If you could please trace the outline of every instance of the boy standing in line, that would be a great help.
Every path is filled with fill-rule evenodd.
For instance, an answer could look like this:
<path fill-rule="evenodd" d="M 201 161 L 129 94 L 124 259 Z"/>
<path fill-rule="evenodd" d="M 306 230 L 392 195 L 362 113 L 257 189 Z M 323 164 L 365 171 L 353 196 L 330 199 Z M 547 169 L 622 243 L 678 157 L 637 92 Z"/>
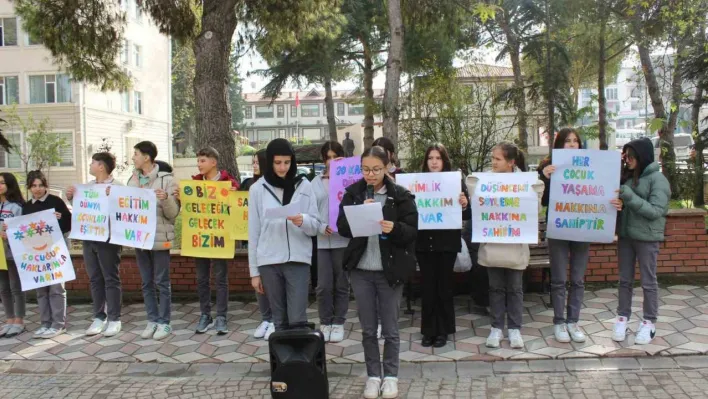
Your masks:
<path fill-rule="evenodd" d="M 122 327 L 120 322 L 122 299 L 121 283 L 119 270 L 121 258 L 121 246 L 107 242 L 83 241 L 83 254 L 85 266 L 90 282 L 90 287 L 93 304 L 94 321 L 86 331 L 86 335 L 91 336 L 102 334 L 107 337 L 114 336 L 120 332 Z M 88 184 L 122 185 L 113 179 L 112 173 L 116 165 L 116 158 L 109 152 L 99 152 L 92 156 L 89 173 L 96 178 Z M 65 193 L 68 200 L 72 202 L 77 186 L 70 186 Z"/>
<path fill-rule="evenodd" d="M 229 295 L 228 290 L 228 274 L 227 259 L 195 258 L 197 277 L 197 285 L 200 304 L 201 316 L 196 329 L 197 334 L 204 333 L 213 327 L 219 336 L 229 333 L 227 325 L 227 312 Z M 225 170 L 219 170 L 217 166 L 219 157 L 218 151 L 210 146 L 200 150 L 197 154 L 197 166 L 200 173 L 192 176 L 192 180 L 231 181 L 232 190 L 238 190 L 239 182 Z M 212 266 L 214 270 L 216 286 L 216 322 L 211 315 L 211 294 L 210 279 Z M 173 194 L 179 201 L 179 188 Z"/>

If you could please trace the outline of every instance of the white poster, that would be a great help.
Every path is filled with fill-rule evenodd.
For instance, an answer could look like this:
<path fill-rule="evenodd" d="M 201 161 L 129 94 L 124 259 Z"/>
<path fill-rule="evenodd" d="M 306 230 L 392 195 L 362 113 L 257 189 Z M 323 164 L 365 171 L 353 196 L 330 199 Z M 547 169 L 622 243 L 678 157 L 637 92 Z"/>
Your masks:
<path fill-rule="evenodd" d="M 93 184 L 91 185 L 77 185 L 73 199 L 72 220 L 72 226 L 70 238 L 79 240 L 107 242 L 110 234 L 109 225 L 109 201 L 106 192 L 107 185 L 101 184 Z"/>
<path fill-rule="evenodd" d="M 440 172 L 438 173 L 419 173 L 401 174 L 396 176 L 396 183 L 406 188 L 415 195 L 415 200 L 419 216 L 418 230 L 431 230 L 462 229 L 462 208 L 459 202 L 459 197 L 462 190 L 461 186 L 462 178 L 460 172 Z"/>
<path fill-rule="evenodd" d="M 538 195 L 532 187 L 538 180 L 538 175 L 534 172 L 523 173 L 473 173 L 479 179 L 471 198 L 472 208 L 472 242 L 505 243 L 523 243 L 534 244 L 538 243 Z"/>
<path fill-rule="evenodd" d="M 553 150 L 552 160 L 557 169 L 551 176 L 548 216 L 547 237 L 572 241 L 610 243 L 614 240 L 617 211 L 609 202 L 616 197 L 620 180 L 621 158 L 619 151 L 584 150 Z"/>
<path fill-rule="evenodd" d="M 75 280 L 75 273 L 68 249 L 55 215 L 55 210 L 51 209 L 27 215 L 6 219 L 7 235 L 10 246 L 19 274 L 23 291 Z"/>
<path fill-rule="evenodd" d="M 111 237 L 109 243 L 130 247 L 149 250 L 153 250 L 157 221 L 157 200 L 154 190 L 121 186 L 112 186 L 109 198 L 110 224 Z"/>

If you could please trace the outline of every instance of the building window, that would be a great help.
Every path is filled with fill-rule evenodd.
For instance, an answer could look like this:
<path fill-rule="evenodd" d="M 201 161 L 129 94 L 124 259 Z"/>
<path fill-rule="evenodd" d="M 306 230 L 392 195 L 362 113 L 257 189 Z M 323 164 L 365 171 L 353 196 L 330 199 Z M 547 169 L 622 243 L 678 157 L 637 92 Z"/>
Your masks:
<path fill-rule="evenodd" d="M 363 115 L 364 113 L 364 105 L 362 104 L 349 104 L 348 115 Z"/>
<path fill-rule="evenodd" d="M 284 105 L 277 105 L 277 118 L 284 118 Z"/>
<path fill-rule="evenodd" d="M 252 119 L 252 108 L 250 105 L 246 105 L 248 106 L 245 106 L 245 119 Z"/>
<path fill-rule="evenodd" d="M 345 110 L 344 103 L 338 103 L 336 104 L 337 112 L 337 116 L 344 116 L 345 114 Z"/>
<path fill-rule="evenodd" d="M 291 105 L 291 117 L 295 118 L 296 117 L 298 116 L 297 111 L 297 107 L 295 105 Z"/>
<path fill-rule="evenodd" d="M 606 91 L 606 99 L 609 100 L 617 100 L 618 98 L 618 89 L 616 88 L 607 88 Z"/>
<path fill-rule="evenodd" d="M 19 93 L 18 76 L 8 76 L 6 77 L 0 77 L 0 105 L 19 104 Z"/>
<path fill-rule="evenodd" d="M 127 40 L 123 40 L 123 43 L 121 51 L 121 62 L 126 65 L 129 64 L 129 54 L 130 50 L 129 43 Z"/>
<path fill-rule="evenodd" d="M 301 111 L 301 116 L 304 117 L 318 117 L 320 116 L 319 111 L 319 104 L 304 104 L 300 106 L 302 107 Z"/>
<path fill-rule="evenodd" d="M 286 130 L 284 129 L 279 129 L 278 137 L 281 138 L 286 138 Z"/>
<path fill-rule="evenodd" d="M 71 85 L 68 75 L 62 74 L 56 75 L 41 75 L 29 77 L 30 100 L 30 104 L 61 103 L 71 102 Z"/>
<path fill-rule="evenodd" d="M 137 23 L 141 24 L 143 20 L 143 11 L 140 5 L 136 4 L 135 7 L 135 19 Z"/>
<path fill-rule="evenodd" d="M 256 106 L 256 111 L 255 109 L 256 117 L 257 118 L 273 118 L 274 114 L 273 112 L 273 108 L 270 106 Z"/>
<path fill-rule="evenodd" d="M 17 46 L 17 30 L 18 32 L 17 23 L 17 19 L 13 17 L 9 18 L 0 18 L 0 47 L 9 46 Z"/>
<path fill-rule="evenodd" d="M 63 141 L 59 151 L 60 161 L 52 166 L 59 167 L 74 167 L 74 138 L 73 133 L 53 133 L 57 136 Z"/>
<path fill-rule="evenodd" d="M 267 142 L 272 140 L 273 139 L 274 131 L 272 130 L 258 130 L 257 133 L 257 141 L 260 142 Z"/>
<path fill-rule="evenodd" d="M 39 45 L 43 45 L 42 40 L 29 32 L 27 32 L 26 37 L 26 42 L 27 46 Z"/>
<path fill-rule="evenodd" d="M 591 89 L 582 89 L 582 98 L 587 100 L 591 99 L 592 93 Z"/>
<path fill-rule="evenodd" d="M 134 45 L 133 48 L 133 54 L 134 62 L 136 67 L 142 67 L 142 61 L 141 52 L 142 48 L 138 45 Z"/>
<path fill-rule="evenodd" d="M 121 100 L 121 108 L 122 112 L 126 112 L 124 113 L 130 112 L 130 100 L 129 93 L 127 92 L 120 92 Z"/>
<path fill-rule="evenodd" d="M 0 168 L 16 169 L 20 169 L 22 166 L 21 158 L 17 151 L 14 151 L 11 153 L 6 152 L 5 150 L 0 148 Z M 21 135 L 18 133 L 13 133 L 3 132 L 4 135 L 13 147 L 22 148 L 22 144 Z"/>
<path fill-rule="evenodd" d="M 135 90 L 134 95 L 134 112 L 141 115 L 143 114 L 142 97 L 142 93 Z"/>

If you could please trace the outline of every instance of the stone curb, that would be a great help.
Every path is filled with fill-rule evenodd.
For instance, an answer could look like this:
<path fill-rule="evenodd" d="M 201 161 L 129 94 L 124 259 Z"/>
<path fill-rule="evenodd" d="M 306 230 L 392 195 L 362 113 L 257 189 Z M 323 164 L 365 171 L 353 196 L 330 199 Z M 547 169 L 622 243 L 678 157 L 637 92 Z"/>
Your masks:
<path fill-rule="evenodd" d="M 478 378 L 519 374 L 542 373 L 574 373 L 600 371 L 639 371 L 708 369 L 708 355 L 686 355 L 671 357 L 609 358 L 568 359 L 488 362 L 482 361 L 433 362 L 425 363 L 400 362 L 399 378 L 424 378 L 437 379 L 454 377 L 461 378 Z M 88 375 L 138 377 L 163 377 L 240 378 L 246 377 L 251 378 L 270 377 L 270 367 L 269 363 L 212 363 L 190 364 L 100 362 L 90 361 L 58 361 L 17 360 L 13 361 L 0 361 L 0 374 L 67 375 Z M 329 378 L 348 377 L 366 377 L 365 364 L 327 364 Z"/>

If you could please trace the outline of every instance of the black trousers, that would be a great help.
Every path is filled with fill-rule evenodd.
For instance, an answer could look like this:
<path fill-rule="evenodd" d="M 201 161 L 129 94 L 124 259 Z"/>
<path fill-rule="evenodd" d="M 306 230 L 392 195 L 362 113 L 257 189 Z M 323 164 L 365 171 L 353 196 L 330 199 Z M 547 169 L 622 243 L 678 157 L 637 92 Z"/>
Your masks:
<path fill-rule="evenodd" d="M 445 336 L 455 333 L 455 317 L 453 299 L 454 284 L 453 279 L 453 269 L 457 254 L 450 252 L 416 252 L 421 274 L 422 307 L 421 322 L 421 333 L 425 336 Z"/>

